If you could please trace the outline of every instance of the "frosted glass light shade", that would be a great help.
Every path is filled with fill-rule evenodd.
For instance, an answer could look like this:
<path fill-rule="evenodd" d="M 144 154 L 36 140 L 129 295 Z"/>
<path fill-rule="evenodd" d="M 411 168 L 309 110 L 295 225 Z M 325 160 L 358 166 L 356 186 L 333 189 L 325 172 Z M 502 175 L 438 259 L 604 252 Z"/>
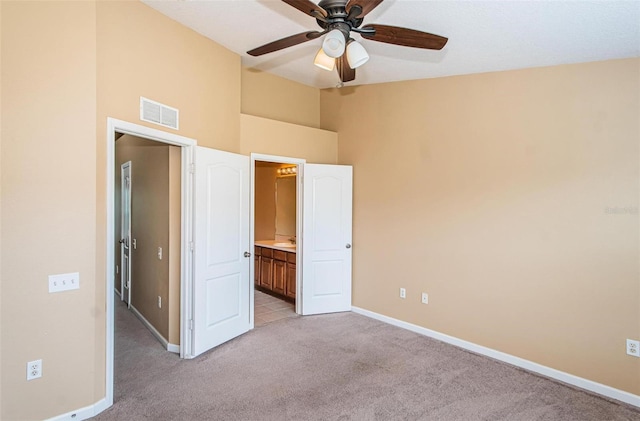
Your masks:
<path fill-rule="evenodd" d="M 334 70 L 335 64 L 335 59 L 326 55 L 322 48 L 320 48 L 314 59 L 314 64 L 319 67 L 325 70 L 330 71 Z"/>
<path fill-rule="evenodd" d="M 348 63 L 351 68 L 355 69 L 366 63 L 369 59 L 369 56 L 364 47 L 359 43 L 355 41 L 351 41 L 347 46 L 346 50 Z"/>
<path fill-rule="evenodd" d="M 338 58 L 344 53 L 345 49 L 345 42 L 346 42 L 344 34 L 338 29 L 334 29 L 326 35 L 322 45 L 322 48 L 327 56 L 334 58 Z"/>

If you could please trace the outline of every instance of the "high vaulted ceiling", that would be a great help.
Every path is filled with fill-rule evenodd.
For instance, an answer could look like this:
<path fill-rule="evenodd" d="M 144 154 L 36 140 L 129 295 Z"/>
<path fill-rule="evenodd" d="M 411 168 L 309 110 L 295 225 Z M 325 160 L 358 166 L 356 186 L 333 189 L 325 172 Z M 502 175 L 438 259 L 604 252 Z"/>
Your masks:
<path fill-rule="evenodd" d="M 640 0 L 623 1 L 609 0 L 587 1 L 580 0 L 524 1 L 519 0 L 469 1 L 450 0 L 442 1 L 386 0 L 365 17 L 364 22 L 400 26 L 432 33 L 450 38 L 448 43 L 441 51 L 425 50 L 386 44 L 366 39 L 357 34 L 351 35 L 364 46 L 372 58 L 356 71 L 356 79 L 348 85 L 367 84 L 526 68 L 640 56 Z M 313 59 L 323 40 L 318 39 L 259 57 L 248 56 L 246 51 L 283 37 L 319 28 L 314 19 L 279 0 L 142 0 L 148 5 L 175 20 L 241 55 L 243 66 L 261 70 L 314 87 L 323 88 L 336 86 L 339 81 L 337 73 L 322 70 L 313 65 Z"/>

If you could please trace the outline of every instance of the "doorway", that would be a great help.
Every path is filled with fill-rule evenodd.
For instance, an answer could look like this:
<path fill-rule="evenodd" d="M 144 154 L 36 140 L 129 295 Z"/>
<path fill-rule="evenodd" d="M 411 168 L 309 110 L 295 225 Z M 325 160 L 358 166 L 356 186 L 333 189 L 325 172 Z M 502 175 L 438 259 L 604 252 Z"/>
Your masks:
<path fill-rule="evenodd" d="M 157 339 L 167 351 L 179 353 L 180 335 L 180 220 L 181 182 L 180 147 L 127 134 L 117 135 L 115 158 L 115 233 L 116 273 L 120 272 L 120 283 L 116 282 L 116 294 Z"/>
<path fill-rule="evenodd" d="M 302 223 L 302 196 L 301 175 L 306 160 L 297 158 L 252 153 L 250 162 L 252 171 L 251 188 L 251 199 L 250 236 L 254 251 L 254 264 L 251 269 L 251 276 L 254 281 L 254 287 L 251 292 L 251 318 L 255 327 L 256 306 L 264 303 L 269 305 L 277 311 L 287 310 L 285 305 L 277 306 L 279 300 L 286 298 L 289 291 L 289 298 L 294 304 L 294 312 L 299 315 L 303 315 L 303 300 L 298 298 L 303 286 L 301 272 L 301 257 L 304 250 L 301 227 Z M 282 167 L 289 168 L 295 168 L 296 173 L 294 190 L 295 196 L 295 224 L 292 230 L 290 226 L 285 232 L 276 234 L 276 177 L 277 169 Z M 259 174 L 268 178 L 266 182 L 269 189 L 267 196 L 273 197 L 273 206 L 267 215 L 261 215 L 267 219 L 272 219 L 271 224 L 267 221 L 262 224 L 258 221 L 260 209 L 256 202 L 258 189 L 262 187 L 257 178 Z M 278 259 L 279 271 L 277 275 L 284 278 L 286 285 L 273 291 L 273 276 L 275 268 L 274 251 L 285 260 Z M 261 288 L 262 281 L 268 276 L 263 276 L 266 271 L 271 272 L 271 287 L 268 282 Z M 273 292 L 272 297 L 277 297 L 278 301 L 260 295 L 269 292 Z M 259 241 L 261 240 L 272 240 L 270 245 Z M 292 243 L 291 238 L 295 241 L 295 248 L 287 245 Z M 278 246 L 273 246 L 273 243 L 282 243 Z M 272 319 L 279 315 L 270 315 Z M 259 172 L 259 168 L 267 169 Z M 295 250 L 295 258 L 291 256 Z M 290 294 L 291 289 L 296 294 Z M 258 223 L 258 232 L 255 228 Z M 290 268 L 295 268 L 293 273 Z M 256 300 L 256 295 L 261 298 Z M 257 289 L 259 294 L 254 293 Z"/>
<path fill-rule="evenodd" d="M 298 217 L 299 204 L 297 188 L 298 184 L 298 165 L 293 163 L 272 162 L 256 160 L 253 167 L 254 195 L 254 230 L 255 234 L 254 249 L 254 326 L 257 327 L 274 321 L 296 316 L 297 290 L 297 279 L 299 255 L 298 228 L 300 221 Z"/>
<path fill-rule="evenodd" d="M 189 249 L 192 205 L 190 167 L 196 140 L 112 118 L 107 118 L 107 125 L 106 212 L 107 223 L 106 240 L 106 365 L 105 369 L 106 387 L 106 407 L 113 405 L 114 385 L 114 312 L 115 308 L 114 293 L 116 284 L 120 285 L 120 275 L 116 269 L 116 246 L 119 239 L 116 239 L 116 217 L 118 210 L 115 203 L 116 159 L 116 139 L 123 135 L 130 135 L 147 140 L 180 147 L 181 178 L 180 185 L 181 196 L 179 233 L 180 239 L 180 301 L 179 305 L 180 311 L 180 356 L 184 357 L 188 345 L 186 339 L 188 335 L 184 328 L 187 322 L 182 315 L 191 308 L 185 293 L 186 287 L 186 280 L 191 279 L 192 257 Z"/>

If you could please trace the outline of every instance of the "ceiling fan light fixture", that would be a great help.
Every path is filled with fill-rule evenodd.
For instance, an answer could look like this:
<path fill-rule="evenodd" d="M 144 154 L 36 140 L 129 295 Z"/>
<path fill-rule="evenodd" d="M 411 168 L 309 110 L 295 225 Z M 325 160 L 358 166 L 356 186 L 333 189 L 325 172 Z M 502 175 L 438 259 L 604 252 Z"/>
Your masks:
<path fill-rule="evenodd" d="M 335 58 L 341 57 L 345 50 L 345 35 L 338 29 L 333 29 L 326 35 L 322 45 L 322 48 L 325 54 L 330 57 Z"/>
<path fill-rule="evenodd" d="M 349 65 L 352 69 L 356 69 L 364 64 L 369 60 L 369 56 L 367 52 L 363 46 L 359 42 L 355 41 L 351 41 L 347 46 L 346 50 L 347 58 Z"/>
<path fill-rule="evenodd" d="M 328 71 L 332 71 L 335 67 L 335 59 L 327 55 L 321 47 L 315 57 L 314 62 L 315 65 L 320 68 Z"/>

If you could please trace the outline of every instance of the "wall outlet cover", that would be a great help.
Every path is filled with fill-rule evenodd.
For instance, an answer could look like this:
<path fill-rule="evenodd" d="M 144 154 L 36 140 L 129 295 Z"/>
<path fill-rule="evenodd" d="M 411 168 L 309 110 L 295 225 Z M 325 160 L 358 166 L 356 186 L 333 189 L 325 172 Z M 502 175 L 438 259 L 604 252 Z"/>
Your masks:
<path fill-rule="evenodd" d="M 42 377 L 42 360 L 41 359 L 37 360 L 31 361 L 27 363 L 27 376 L 26 378 L 28 381 Z"/>

